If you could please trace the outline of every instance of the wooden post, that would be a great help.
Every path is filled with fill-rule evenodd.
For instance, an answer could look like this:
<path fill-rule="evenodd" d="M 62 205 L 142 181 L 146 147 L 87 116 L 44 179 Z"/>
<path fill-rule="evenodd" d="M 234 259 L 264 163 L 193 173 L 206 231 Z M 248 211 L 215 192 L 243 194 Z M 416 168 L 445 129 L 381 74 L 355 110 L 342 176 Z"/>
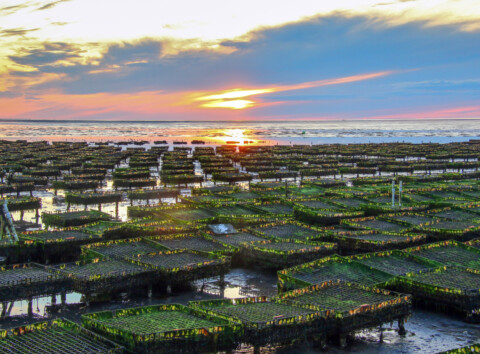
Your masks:
<path fill-rule="evenodd" d="M 7 310 L 8 304 L 8 302 L 4 302 L 6 301 L 2 302 L 2 308 L 1 317 L 2 319 L 5 318 Z"/>
<path fill-rule="evenodd" d="M 28 297 L 28 317 L 32 317 L 33 315 L 33 300 L 31 296 L 29 299 Z"/>
<path fill-rule="evenodd" d="M 402 336 L 406 334 L 405 325 L 404 327 L 405 321 L 404 317 L 398 319 L 398 331 L 399 335 L 403 335 Z"/>

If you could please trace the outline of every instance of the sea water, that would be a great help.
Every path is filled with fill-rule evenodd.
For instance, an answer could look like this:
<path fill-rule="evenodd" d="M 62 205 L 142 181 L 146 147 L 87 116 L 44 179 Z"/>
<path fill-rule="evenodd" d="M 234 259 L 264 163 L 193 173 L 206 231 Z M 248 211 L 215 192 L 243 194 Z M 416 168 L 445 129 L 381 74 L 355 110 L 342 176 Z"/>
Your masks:
<path fill-rule="evenodd" d="M 388 142 L 401 141 L 414 143 L 431 142 L 441 143 L 465 141 L 480 138 L 480 118 L 478 119 L 443 119 L 391 120 L 363 120 L 285 121 L 94 121 L 0 120 L 0 139 L 18 139 L 59 141 L 63 140 L 76 141 L 102 141 L 141 140 L 152 141 L 156 140 L 179 141 L 203 140 L 207 143 L 218 144 L 236 141 L 240 143 L 249 142 L 269 144 L 307 144 Z"/>

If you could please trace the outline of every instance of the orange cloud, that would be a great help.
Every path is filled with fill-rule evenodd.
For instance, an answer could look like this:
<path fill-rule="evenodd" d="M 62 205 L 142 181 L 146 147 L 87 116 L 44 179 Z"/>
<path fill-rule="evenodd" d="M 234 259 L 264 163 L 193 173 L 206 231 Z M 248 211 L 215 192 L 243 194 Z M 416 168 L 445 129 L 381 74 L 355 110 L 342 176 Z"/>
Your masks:
<path fill-rule="evenodd" d="M 85 95 L 72 95 L 57 93 L 50 93 L 31 98 L 23 96 L 14 98 L 0 97 L 0 105 L 2 113 L 2 118 L 63 119 L 79 119 L 83 118 L 110 119 L 134 119 L 138 117 L 145 119 L 168 119 L 239 120 L 259 119 L 257 117 L 248 115 L 242 110 L 210 110 L 198 105 L 199 101 L 193 101 L 193 104 L 178 104 L 186 98 L 198 97 L 198 93 L 190 92 L 167 93 L 160 91 L 144 91 L 146 92 L 117 94 L 107 93 L 101 93 Z M 363 119 L 429 119 L 480 118 L 480 105 L 469 105 L 465 106 L 436 109 L 425 109 L 414 112 L 364 116 Z M 347 119 L 351 116 L 333 116 L 329 117 L 310 118 L 313 119 Z M 266 119 L 279 119 L 288 120 L 293 118 L 288 116 L 262 117 Z M 264 106 L 291 103 L 292 102 L 270 102 L 261 104 Z M 231 99 L 231 101 L 243 101 L 243 97 Z M 306 118 L 296 117 L 301 120 Z"/>
<path fill-rule="evenodd" d="M 5 97 L 0 97 L 0 105 L 2 113 L 2 118 L 8 118 L 57 119 L 78 119 L 92 117 L 99 118 L 117 116 L 131 117 L 146 116 L 156 120 L 159 115 L 168 116 L 180 116 L 184 119 L 189 116 L 193 117 L 199 115 L 199 107 L 178 104 L 185 96 L 192 94 L 183 92 L 175 93 L 167 93 L 160 91 L 143 91 L 145 92 L 116 94 L 112 93 L 100 93 L 84 95 L 74 95 L 58 93 L 51 93 L 40 95 L 30 98 L 23 96 L 13 98 Z M 226 119 L 226 118 L 225 112 L 209 112 L 203 115 L 201 119 Z M 232 112 L 227 119 L 240 119 L 240 116 Z"/>
<path fill-rule="evenodd" d="M 197 92 L 178 92 L 148 91 L 133 93 L 101 93 L 81 95 L 74 95 L 59 93 L 48 93 L 31 98 L 23 96 L 14 98 L 0 98 L 0 102 L 3 117 L 7 118 L 68 119 L 75 119 L 91 117 L 99 118 L 119 116 L 130 117 L 141 116 L 156 119 L 160 116 L 175 119 L 175 117 L 189 117 L 201 119 L 249 119 L 241 112 L 243 108 L 255 107 L 261 105 L 263 107 L 287 103 L 282 101 L 270 102 L 262 102 L 253 98 L 262 94 L 304 89 L 355 82 L 372 79 L 392 74 L 395 71 L 384 71 L 295 84 L 243 89 L 239 88 L 212 92 L 203 91 Z M 204 108 L 227 108 L 222 110 L 212 110 Z"/>

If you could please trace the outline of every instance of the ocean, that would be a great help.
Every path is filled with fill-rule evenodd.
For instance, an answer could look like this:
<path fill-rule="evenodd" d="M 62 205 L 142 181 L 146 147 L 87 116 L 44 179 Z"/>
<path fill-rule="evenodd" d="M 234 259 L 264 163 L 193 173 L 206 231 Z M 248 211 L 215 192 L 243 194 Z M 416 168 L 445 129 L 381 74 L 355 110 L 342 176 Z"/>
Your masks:
<path fill-rule="evenodd" d="M 420 119 L 416 120 L 336 120 L 314 121 L 158 121 L 90 121 L 0 120 L 0 139 L 16 140 L 15 139 L 58 141 L 87 141 L 94 142 L 140 140 L 152 142 L 156 140 L 179 141 L 203 140 L 208 144 L 223 144 L 227 142 L 270 144 L 318 144 L 341 143 L 409 142 L 413 143 L 430 142 L 441 143 L 466 141 L 480 138 L 480 119 Z"/>

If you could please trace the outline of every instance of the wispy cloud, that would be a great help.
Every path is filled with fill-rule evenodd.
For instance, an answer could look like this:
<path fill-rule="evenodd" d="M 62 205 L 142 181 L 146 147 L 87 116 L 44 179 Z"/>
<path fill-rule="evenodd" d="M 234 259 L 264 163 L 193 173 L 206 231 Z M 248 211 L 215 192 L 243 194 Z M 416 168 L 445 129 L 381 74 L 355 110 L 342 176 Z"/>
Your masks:
<path fill-rule="evenodd" d="M 480 91 L 480 79 L 467 79 L 463 80 L 430 80 L 422 81 L 406 82 L 402 82 L 394 84 L 395 87 L 402 89 L 408 89 L 430 91 L 438 92 L 439 91 L 459 91 L 469 90 Z"/>
<path fill-rule="evenodd" d="M 364 117 L 370 119 L 453 119 L 460 118 L 464 119 L 469 118 L 480 118 L 480 105 L 471 105 L 467 106 L 453 107 L 443 108 L 439 109 L 431 108 L 427 110 L 422 110 L 411 112 L 404 112 L 395 114 L 381 115 L 376 115 Z"/>
<path fill-rule="evenodd" d="M 2 118 L 17 118 L 58 119 L 129 119 L 133 116 L 140 116 L 144 119 L 157 119 L 170 120 L 181 119 L 189 115 L 194 119 L 224 119 L 228 117 L 235 119 L 245 118 L 233 111 L 229 114 L 208 112 L 202 113 L 195 107 L 180 105 L 175 104 L 187 93 L 167 93 L 159 91 L 149 91 L 131 94 L 119 93 L 115 94 L 103 93 L 84 95 L 67 95 L 59 93 L 42 94 L 34 98 L 18 97 L 0 97 L 0 105 L 2 109 Z"/>
<path fill-rule="evenodd" d="M 63 114 L 60 118 L 64 119 L 74 117 L 80 118 L 85 117 L 99 118 L 100 114 L 114 113 L 121 115 L 128 113 L 149 116 L 188 114 L 197 114 L 206 108 L 235 108 L 235 104 L 244 105 L 244 101 L 252 102 L 252 104 L 259 104 L 259 102 L 245 99 L 262 94 L 305 89 L 314 87 L 343 84 L 366 80 L 392 74 L 393 72 L 374 73 L 357 75 L 346 77 L 315 81 L 289 85 L 279 85 L 266 88 L 224 90 L 217 92 L 179 92 L 147 91 L 135 93 L 102 93 L 82 95 L 71 95 L 60 93 L 52 93 L 36 95 L 34 99 L 23 97 L 0 97 L 0 103 L 2 107 L 2 113 L 4 117 L 15 118 L 30 116 L 42 119 L 47 111 L 53 117 L 62 112 L 77 112 L 73 113 Z M 262 106 L 278 104 L 283 102 L 265 102 Z M 237 114 L 232 117 L 239 117 Z"/>
<path fill-rule="evenodd" d="M 259 119 L 258 115 L 246 113 L 242 110 L 208 110 L 189 105 L 178 105 L 177 103 L 192 93 L 185 92 L 179 93 L 167 93 L 159 91 L 151 91 L 132 94 L 110 94 L 104 93 L 85 95 L 45 94 L 30 98 L 24 97 L 12 97 L 0 95 L 0 105 L 2 109 L 2 118 L 69 119 L 129 119 L 133 116 L 146 120 L 176 120 L 180 119 L 199 120 L 239 120 Z M 339 114 L 321 113 L 314 116 L 305 115 L 298 118 L 305 119 L 348 119 L 352 118 L 375 119 L 464 119 L 480 117 L 480 105 L 476 104 L 462 106 L 444 106 L 440 108 L 427 108 L 414 109 L 407 107 L 398 110 L 393 114 L 380 114 L 373 112 L 371 114 L 358 117 L 352 114 Z M 289 116 L 276 115 L 261 118 L 268 119 L 289 120 Z"/>
<path fill-rule="evenodd" d="M 55 1 L 49 2 L 41 6 L 36 9 L 38 11 L 42 11 L 46 10 L 51 9 L 56 6 L 62 3 L 68 2 L 73 0 L 59 0 Z"/>
<path fill-rule="evenodd" d="M 13 14 L 22 9 L 28 8 L 32 5 L 28 2 L 21 2 L 23 3 L 14 4 L 16 5 L 7 6 L 0 8 L 0 14 L 4 15 L 4 16 Z"/>
<path fill-rule="evenodd" d="M 5 29 L 0 31 L 0 36 L 7 37 L 20 36 L 24 36 L 32 32 L 38 31 L 40 29 L 38 28 L 29 29 L 17 28 L 13 28 L 11 29 Z"/>

